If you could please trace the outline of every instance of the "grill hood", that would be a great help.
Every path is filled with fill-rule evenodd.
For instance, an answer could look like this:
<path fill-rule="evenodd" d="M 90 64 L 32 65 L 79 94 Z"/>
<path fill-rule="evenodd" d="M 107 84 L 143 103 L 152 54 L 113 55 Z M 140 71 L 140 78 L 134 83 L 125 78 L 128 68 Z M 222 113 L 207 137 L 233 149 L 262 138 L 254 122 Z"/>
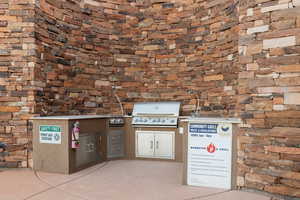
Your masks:
<path fill-rule="evenodd" d="M 132 115 L 135 116 L 170 116 L 177 117 L 179 116 L 180 102 L 141 102 L 139 103 L 135 103 L 134 106 Z"/>

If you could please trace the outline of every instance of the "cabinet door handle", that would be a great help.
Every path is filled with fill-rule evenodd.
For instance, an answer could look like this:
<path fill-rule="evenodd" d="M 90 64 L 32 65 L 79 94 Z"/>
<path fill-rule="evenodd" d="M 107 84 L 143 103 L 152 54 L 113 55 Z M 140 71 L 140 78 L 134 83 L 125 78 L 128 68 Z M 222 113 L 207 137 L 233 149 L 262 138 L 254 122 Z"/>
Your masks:
<path fill-rule="evenodd" d="M 91 145 L 91 151 L 92 153 L 95 149 L 95 146 L 92 142 L 90 145 Z"/>
<path fill-rule="evenodd" d="M 159 147 L 159 143 L 160 142 L 156 141 L 156 149 L 160 148 Z"/>
<path fill-rule="evenodd" d="M 150 144 L 150 148 L 153 149 L 153 141 L 151 141 Z"/>

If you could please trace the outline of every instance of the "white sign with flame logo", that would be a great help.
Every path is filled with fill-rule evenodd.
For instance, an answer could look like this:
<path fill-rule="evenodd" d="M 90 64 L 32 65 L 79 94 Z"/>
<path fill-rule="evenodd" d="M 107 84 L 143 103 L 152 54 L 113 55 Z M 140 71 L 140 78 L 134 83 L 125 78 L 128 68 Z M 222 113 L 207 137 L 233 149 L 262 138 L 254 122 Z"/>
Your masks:
<path fill-rule="evenodd" d="M 187 181 L 188 185 L 220 188 L 227 189 L 231 189 L 232 157 L 232 123 L 211 123 L 207 124 L 201 123 L 189 123 L 188 144 L 188 149 L 187 172 Z"/>

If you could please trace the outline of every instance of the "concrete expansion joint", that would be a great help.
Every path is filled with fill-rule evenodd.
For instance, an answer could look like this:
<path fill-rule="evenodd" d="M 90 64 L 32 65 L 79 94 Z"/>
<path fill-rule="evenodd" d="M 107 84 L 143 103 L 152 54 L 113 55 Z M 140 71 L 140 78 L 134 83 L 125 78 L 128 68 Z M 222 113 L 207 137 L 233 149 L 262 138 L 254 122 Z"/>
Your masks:
<path fill-rule="evenodd" d="M 83 200 L 90 200 L 80 195 L 72 193 L 60 188 L 59 187 L 75 181 L 82 178 L 92 174 L 99 171 L 101 169 L 108 165 L 109 161 L 108 161 L 106 162 L 105 162 L 95 169 L 82 175 L 80 175 L 67 181 L 61 183 L 56 185 L 51 184 L 40 176 L 37 171 L 32 168 L 33 171 L 36 178 L 40 181 L 48 185 L 49 187 L 43 190 L 33 194 L 23 199 L 23 200 L 27 200 L 31 199 L 36 196 L 40 195 L 48 191 L 55 189 L 60 190 L 65 193 L 74 197 L 79 198 Z"/>
<path fill-rule="evenodd" d="M 217 196 L 222 194 L 227 193 L 233 190 L 231 190 L 230 188 L 230 190 L 226 190 L 221 192 L 218 192 L 206 195 L 197 196 L 185 199 L 183 200 L 197 200 L 206 198 L 211 197 Z"/>

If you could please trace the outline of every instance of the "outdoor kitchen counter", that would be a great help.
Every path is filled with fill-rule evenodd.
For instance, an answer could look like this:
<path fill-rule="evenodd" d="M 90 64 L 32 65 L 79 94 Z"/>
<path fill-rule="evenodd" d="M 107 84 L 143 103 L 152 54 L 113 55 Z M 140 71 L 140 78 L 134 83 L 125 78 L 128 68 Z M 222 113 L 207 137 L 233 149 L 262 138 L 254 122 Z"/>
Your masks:
<path fill-rule="evenodd" d="M 107 140 L 108 130 L 113 128 L 109 127 L 110 120 L 115 121 L 118 119 L 122 119 L 125 121 L 130 121 L 131 119 L 121 115 L 111 115 L 80 115 L 58 116 L 50 116 L 34 117 L 30 119 L 33 121 L 33 161 L 35 170 L 57 173 L 69 174 L 91 166 L 104 161 L 107 159 Z M 131 123 L 125 122 L 125 126 Z M 115 127 L 114 130 L 118 128 L 122 127 Z"/>
<path fill-rule="evenodd" d="M 235 124 L 238 123 L 242 123 L 241 119 L 237 118 L 229 118 L 213 117 L 197 117 L 185 116 L 181 116 L 180 119 L 181 122 L 197 122 L 204 123 L 208 122 L 213 123 L 231 123 Z"/>
<path fill-rule="evenodd" d="M 47 120 L 45 119 L 52 120 L 69 120 L 86 119 L 97 119 L 106 118 L 123 117 L 130 117 L 132 116 L 112 115 L 72 115 L 68 116 L 48 116 L 34 117 L 30 119 L 37 120 Z"/>

